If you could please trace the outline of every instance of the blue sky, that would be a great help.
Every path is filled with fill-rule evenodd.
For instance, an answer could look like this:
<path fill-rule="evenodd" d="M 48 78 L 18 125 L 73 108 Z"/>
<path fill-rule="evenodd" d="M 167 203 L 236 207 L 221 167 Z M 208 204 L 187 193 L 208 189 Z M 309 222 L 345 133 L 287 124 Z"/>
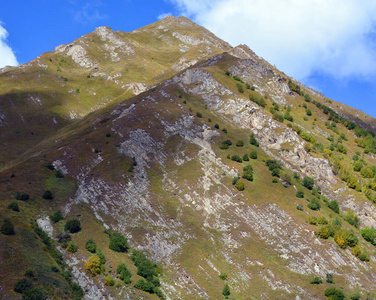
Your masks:
<path fill-rule="evenodd" d="M 51 51 L 61 44 L 68 43 L 100 26 L 106 25 L 115 30 L 130 31 L 154 22 L 163 16 L 170 14 L 176 16 L 185 15 L 197 23 L 204 26 L 221 38 L 233 45 L 246 44 L 259 55 L 278 67 L 282 71 L 305 84 L 314 88 L 330 98 L 350 105 L 376 117 L 376 0 L 308 0 L 304 1 L 296 0 L 165 0 L 143 1 L 121 0 L 108 1 L 102 0 L 83 1 L 73 0 L 18 0 L 10 1 L 0 0 L 0 66 L 26 63 L 44 52 Z"/>

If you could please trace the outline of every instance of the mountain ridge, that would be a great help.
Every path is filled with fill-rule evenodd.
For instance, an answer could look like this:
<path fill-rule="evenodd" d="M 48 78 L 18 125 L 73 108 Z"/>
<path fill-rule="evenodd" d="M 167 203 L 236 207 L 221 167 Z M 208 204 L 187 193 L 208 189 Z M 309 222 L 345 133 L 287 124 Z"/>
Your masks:
<path fill-rule="evenodd" d="M 158 299 L 157 293 L 142 292 L 135 284 L 142 278 L 129 255 L 113 251 L 108 245 L 111 232 L 118 232 L 127 237 L 131 248 L 144 251 L 164 271 L 159 274 L 164 299 L 221 299 L 226 283 L 231 291 L 230 299 L 324 299 L 325 289 L 335 287 L 350 295 L 357 292 L 370 297 L 375 294 L 373 286 L 375 265 L 374 246 L 368 243 L 362 230 L 376 223 L 373 182 L 367 172 L 373 172 L 373 136 L 352 121 L 339 117 L 348 109 L 293 80 L 259 57 L 243 44 L 233 48 L 218 41 L 220 47 L 208 49 L 204 34 L 196 29 L 201 27 L 186 18 L 168 18 L 129 33 L 115 32 L 103 27 L 68 44 L 57 47 L 59 57 L 41 57 L 39 63 L 52 59 L 51 66 L 62 69 L 51 73 L 59 84 L 70 84 L 74 92 L 65 91 L 77 106 L 86 99 L 81 94 L 92 92 L 114 93 L 107 103 L 61 126 L 57 132 L 47 134 L 36 142 L 26 140 L 25 136 L 17 136 L 13 144 L 30 143 L 26 151 L 14 154 L 14 163 L 5 166 L 0 174 L 1 216 L 9 218 L 16 226 L 14 236 L 2 235 L 1 258 L 13 253 L 20 263 L 19 269 L 2 258 L 0 265 L 8 276 L 0 280 L 1 296 L 15 299 L 20 296 L 11 290 L 30 268 L 36 274 L 35 284 L 57 299 L 71 297 L 58 288 L 52 289 L 43 281 L 53 277 L 65 286 L 63 267 L 51 258 L 48 253 L 36 252 L 45 263 L 38 266 L 35 258 L 25 254 L 29 246 L 23 239 L 28 235 L 42 249 L 43 243 L 34 232 L 34 219 L 48 233 L 72 271 L 73 276 L 86 293 L 85 298 Z M 131 64 L 129 59 L 139 56 L 146 60 L 157 48 L 153 41 L 163 41 L 174 55 L 166 58 L 162 46 L 158 64 L 150 64 L 151 69 L 160 71 L 155 77 L 148 77 L 148 88 L 140 92 L 120 90 L 115 82 L 123 77 L 112 77 Z M 107 259 L 100 274 L 92 277 L 84 268 L 91 255 L 85 248 L 85 241 L 93 239 Z M 70 236 L 79 249 L 74 254 L 66 250 L 57 238 L 68 219 L 78 218 L 83 230 Z M 123 283 L 114 268 L 124 262 L 133 274 L 131 283 Z M 82 49 L 88 54 L 107 48 L 98 64 L 86 61 Z M 339 244 L 339 233 L 349 238 L 350 232 L 356 236 L 358 245 Z M 333 274 L 336 283 L 310 284 L 314 277 L 326 278 L 327 274 Z M 24 107 L 25 94 L 20 87 L 18 97 L 2 95 Z M 64 219 L 55 224 L 48 218 L 58 210 L 62 211 Z M 118 280 L 119 287 L 109 287 L 104 284 L 105 275 Z M 334 237 L 320 238 L 320 229 L 336 230 Z M 356 227 L 348 221 L 350 211 L 359 219 Z M 17 201 L 17 192 L 27 193 L 30 199 Z M 53 200 L 42 197 L 47 189 L 55 196 Z M 15 200 L 21 212 L 7 208 Z M 52 265 L 61 271 L 55 274 L 46 270 Z M 95 80 L 75 86 L 70 81 Z M 33 105 L 39 105 L 34 94 L 29 94 Z M 128 35 L 133 35 L 138 45 L 129 43 Z M 362 172 L 353 169 L 358 162 L 362 163 Z M 117 37 L 132 47 L 133 52 L 125 45 L 117 41 Z M 369 262 L 361 258 L 360 253 L 367 253 Z M 144 75 L 141 68 L 134 83 Z M 85 43 L 93 43 L 89 50 L 84 49 Z M 177 32 L 176 23 L 186 29 Z M 70 78 L 64 77 L 68 69 L 72 74 Z M 319 203 L 321 208 L 313 209 L 313 203 Z M 18 124 L 12 134 L 23 128 Z M 95 72 L 107 74 L 91 77 Z M 136 49 L 146 48 L 138 55 Z"/>

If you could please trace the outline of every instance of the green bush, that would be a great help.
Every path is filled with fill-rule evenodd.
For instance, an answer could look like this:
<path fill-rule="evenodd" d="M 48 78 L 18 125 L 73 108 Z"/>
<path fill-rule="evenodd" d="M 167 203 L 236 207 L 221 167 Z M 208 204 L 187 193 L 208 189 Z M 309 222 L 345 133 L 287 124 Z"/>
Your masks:
<path fill-rule="evenodd" d="M 108 286 L 113 286 L 114 284 L 114 280 L 112 276 L 106 276 L 105 279 L 105 285 Z"/>
<path fill-rule="evenodd" d="M 222 291 L 222 295 L 226 297 L 228 297 L 230 294 L 230 289 L 228 285 L 229 284 L 226 284 L 223 289 Z"/>
<path fill-rule="evenodd" d="M 227 273 L 223 273 L 221 272 L 219 276 L 221 278 L 219 279 L 226 280 L 228 276 Z"/>
<path fill-rule="evenodd" d="M 326 275 L 326 282 L 332 284 L 334 283 L 333 278 L 333 274 L 329 273 L 328 273 Z"/>
<path fill-rule="evenodd" d="M 356 228 L 359 228 L 360 224 L 360 220 L 359 219 L 354 213 L 352 210 L 348 210 L 344 218 L 347 222 Z"/>
<path fill-rule="evenodd" d="M 44 300 L 48 299 L 48 297 L 47 293 L 43 288 L 37 287 L 31 287 L 31 288 L 24 291 L 23 294 L 22 300 Z"/>
<path fill-rule="evenodd" d="M 242 163 L 242 159 L 239 155 L 235 154 L 236 155 L 231 156 L 231 160 L 241 163 Z"/>
<path fill-rule="evenodd" d="M 217 124 L 216 123 L 214 127 L 217 129 L 219 129 L 219 125 Z"/>
<path fill-rule="evenodd" d="M 311 190 L 313 188 L 314 184 L 314 180 L 311 178 L 307 176 L 305 176 L 303 180 L 303 184 L 302 182 L 303 186 L 304 186 L 308 189 Z"/>
<path fill-rule="evenodd" d="M 243 93 L 244 93 L 244 89 L 242 84 L 240 83 L 236 83 L 236 86 L 238 90 L 238 92 Z"/>
<path fill-rule="evenodd" d="M 69 233 L 61 232 L 56 236 L 58 237 L 56 237 L 58 242 L 61 243 L 66 243 L 70 241 L 71 241 L 71 235 Z"/>
<path fill-rule="evenodd" d="M 42 198 L 43 198 L 47 200 L 53 200 L 54 198 L 54 197 L 51 191 L 49 190 L 47 190 L 43 193 Z"/>
<path fill-rule="evenodd" d="M 331 200 L 333 201 L 328 202 L 328 206 L 330 209 L 338 214 L 339 214 L 340 210 L 339 212 L 339 206 L 337 201 L 335 200 Z"/>
<path fill-rule="evenodd" d="M 301 204 L 297 204 L 296 208 L 301 211 L 303 211 L 303 206 Z"/>
<path fill-rule="evenodd" d="M 202 118 L 203 116 L 201 112 L 197 112 L 196 115 L 198 118 Z"/>
<path fill-rule="evenodd" d="M 311 116 L 312 114 L 311 110 L 307 108 L 306 111 L 306 115 Z"/>
<path fill-rule="evenodd" d="M 127 268 L 124 263 L 121 263 L 117 268 L 117 274 L 119 274 L 120 279 L 124 281 L 124 283 L 128 284 L 131 283 L 131 279 L 132 275 L 130 271 Z"/>
<path fill-rule="evenodd" d="M 68 244 L 67 251 L 71 253 L 76 253 L 77 251 L 77 245 L 72 241 L 71 240 Z"/>
<path fill-rule="evenodd" d="M 85 246 L 86 250 L 87 250 L 92 253 L 95 253 L 97 248 L 97 246 L 95 242 L 93 240 L 89 239 L 85 244 Z"/>
<path fill-rule="evenodd" d="M 357 300 L 361 299 L 361 295 L 357 292 L 358 293 L 353 293 L 355 294 L 350 295 L 350 299 L 353 300 Z"/>
<path fill-rule="evenodd" d="M 320 210 L 321 206 L 318 200 L 316 199 L 311 199 L 309 203 L 307 205 L 308 208 L 312 210 Z"/>
<path fill-rule="evenodd" d="M 96 251 L 96 255 L 100 258 L 100 262 L 103 266 L 104 263 L 105 265 L 106 259 L 104 255 L 100 249 L 97 249 Z"/>
<path fill-rule="evenodd" d="M 221 144 L 227 144 L 225 145 L 231 146 L 232 144 L 231 140 L 228 139 L 226 140 Z"/>
<path fill-rule="evenodd" d="M 255 146 L 258 147 L 259 147 L 259 143 L 255 138 L 253 134 L 250 135 L 250 140 L 249 142 L 250 144 Z"/>
<path fill-rule="evenodd" d="M 10 220 L 11 219 L 5 218 L 3 223 L 0 229 L 1 233 L 5 235 L 15 235 L 14 225 L 13 224 Z"/>
<path fill-rule="evenodd" d="M 31 281 L 27 279 L 23 278 L 24 279 L 19 280 L 14 286 L 13 290 L 18 293 L 22 293 L 28 289 L 29 289 L 33 286 L 32 281 Z"/>
<path fill-rule="evenodd" d="M 136 288 L 143 291 L 150 293 L 154 293 L 154 285 L 150 282 L 146 281 L 143 279 L 139 279 L 134 286 Z"/>
<path fill-rule="evenodd" d="M 65 227 L 64 226 L 65 231 L 67 231 L 71 233 L 76 233 L 80 231 L 81 229 L 81 225 L 79 220 L 75 219 L 71 219 L 66 222 Z"/>
<path fill-rule="evenodd" d="M 257 159 L 258 155 L 257 157 L 257 152 L 255 151 L 253 151 L 251 152 L 249 157 L 252 159 Z"/>
<path fill-rule="evenodd" d="M 244 154 L 242 159 L 244 160 L 242 161 L 249 161 L 249 157 L 248 154 Z"/>
<path fill-rule="evenodd" d="M 341 290 L 334 288 L 329 288 L 325 290 L 325 295 L 327 298 L 328 296 L 330 300 L 341 300 L 345 299 L 345 295 L 344 294 Z"/>
<path fill-rule="evenodd" d="M 297 191 L 296 193 L 296 197 L 299 198 L 304 198 L 304 192 L 302 191 Z"/>
<path fill-rule="evenodd" d="M 19 212 L 20 211 L 19 208 L 18 204 L 15 202 L 13 202 L 9 204 L 7 208 L 16 212 Z"/>
<path fill-rule="evenodd" d="M 314 277 L 310 282 L 310 284 L 321 284 L 323 282 L 321 278 L 319 277 Z"/>
<path fill-rule="evenodd" d="M 110 241 L 109 248 L 114 251 L 117 252 L 127 252 L 129 248 L 127 239 L 122 235 L 118 233 L 115 232 L 110 235 Z"/>
<path fill-rule="evenodd" d="M 30 198 L 29 194 L 21 192 L 17 192 L 15 195 L 15 199 L 18 200 L 26 201 L 30 199 Z"/>
<path fill-rule="evenodd" d="M 253 173 L 251 172 L 243 172 L 242 177 L 243 178 L 249 181 L 253 181 Z"/>
<path fill-rule="evenodd" d="M 50 220 L 54 223 L 56 223 L 64 219 L 61 210 L 56 211 L 54 214 L 53 213 L 50 217 Z"/>
<path fill-rule="evenodd" d="M 236 182 L 235 186 L 239 191 L 243 191 L 245 187 L 244 182 L 240 180 Z"/>
<path fill-rule="evenodd" d="M 239 147 L 243 147 L 244 145 L 243 140 L 240 140 L 236 142 L 236 146 Z"/>

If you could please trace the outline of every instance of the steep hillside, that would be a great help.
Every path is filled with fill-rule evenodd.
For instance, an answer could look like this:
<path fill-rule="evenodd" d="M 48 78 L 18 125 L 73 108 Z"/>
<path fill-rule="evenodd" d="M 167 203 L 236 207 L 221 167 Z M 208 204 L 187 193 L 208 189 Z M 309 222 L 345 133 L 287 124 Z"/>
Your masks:
<path fill-rule="evenodd" d="M 0 137 L 2 144 L 0 155 L 1 167 L 10 165 L 13 159 L 19 159 L 26 150 L 34 146 L 47 137 L 53 136 L 58 130 L 93 111 L 101 107 L 127 99 L 148 89 L 209 55 L 228 50 L 232 47 L 216 37 L 208 31 L 183 17 L 175 18 L 169 17 L 159 22 L 129 33 L 115 32 L 107 27 L 101 27 L 69 44 L 58 46 L 54 52 L 44 54 L 29 63 L 14 68 L 8 67 L 0 71 L 0 117 L 2 130 Z M 21 139 L 24 147 L 19 147 Z"/>
<path fill-rule="evenodd" d="M 233 48 L 186 18 L 169 18 L 129 33 L 113 32 L 104 26 L 68 45 L 59 46 L 53 54 L 43 54 L 40 59 L 63 56 L 70 73 L 90 80 L 72 100 L 72 93 L 60 91 L 68 106 L 58 114 L 61 120 L 58 128 L 34 140 L 21 135 L 13 140 L 15 149 L 24 142 L 29 147 L 12 154 L 13 163 L 5 166 L 0 174 L 1 220 L 0 266 L 5 276 L 0 277 L 1 295 L 4 299 L 17 299 L 38 293 L 56 299 L 208 299 L 323 299 L 331 293 L 372 300 L 376 295 L 374 284 L 375 265 L 376 211 L 374 204 L 376 197 L 375 166 L 376 142 L 372 118 L 333 101 L 286 76 L 243 45 Z M 89 90 L 99 94 L 114 93 L 107 105 L 86 107 L 81 98 Z M 33 86 L 22 80 L 17 109 L 31 115 L 24 92 Z M 0 83 L 11 89 L 12 76 L 18 72 L 31 76 L 24 66 L 3 73 Z M 40 114 L 50 115 L 54 108 L 44 103 L 37 109 Z M 69 111 L 82 112 L 82 117 L 72 120 L 66 119 Z M 39 117 L 33 126 L 46 127 Z M 14 122 L 15 132 L 25 125 Z M 96 79 L 106 84 L 97 86 Z M 32 66 L 40 71 L 45 67 Z"/>

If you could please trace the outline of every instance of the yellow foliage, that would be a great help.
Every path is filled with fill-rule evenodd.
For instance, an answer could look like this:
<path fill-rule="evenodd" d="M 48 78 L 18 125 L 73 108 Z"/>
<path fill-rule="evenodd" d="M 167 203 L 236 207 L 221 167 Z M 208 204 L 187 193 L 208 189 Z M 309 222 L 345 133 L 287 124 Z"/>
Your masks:
<path fill-rule="evenodd" d="M 101 267 L 100 258 L 96 255 L 92 255 L 85 264 L 85 270 L 94 276 L 99 275 L 101 272 Z"/>
<path fill-rule="evenodd" d="M 330 234 L 329 230 L 327 226 L 322 226 L 316 233 L 319 237 L 325 239 L 329 238 Z"/>
<path fill-rule="evenodd" d="M 362 251 L 361 247 L 358 245 L 357 245 L 351 249 L 351 253 L 355 256 L 358 257 Z"/>
<path fill-rule="evenodd" d="M 335 241 L 341 248 L 345 249 L 347 246 L 346 236 L 346 232 L 342 230 L 339 230 L 334 236 Z"/>

